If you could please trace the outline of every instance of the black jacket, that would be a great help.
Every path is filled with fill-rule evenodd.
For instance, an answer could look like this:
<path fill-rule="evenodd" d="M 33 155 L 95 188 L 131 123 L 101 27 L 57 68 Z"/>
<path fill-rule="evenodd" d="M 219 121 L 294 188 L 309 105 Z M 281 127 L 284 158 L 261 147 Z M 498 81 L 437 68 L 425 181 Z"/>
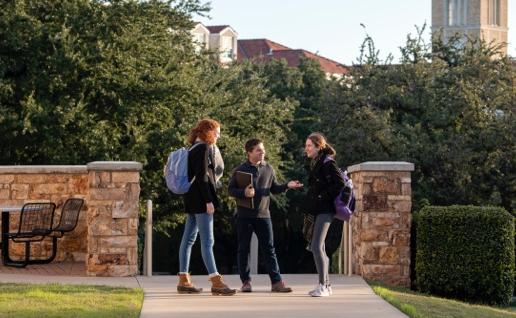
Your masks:
<path fill-rule="evenodd" d="M 274 170 L 268 163 L 264 162 L 257 166 L 253 166 L 248 160 L 236 168 L 234 171 L 228 187 L 229 194 L 234 197 L 241 198 L 245 198 L 245 189 L 237 188 L 235 176 L 237 170 L 238 171 L 247 172 L 253 174 L 253 186 L 255 190 L 254 203 L 254 209 L 250 209 L 243 207 L 237 206 L 237 217 L 242 218 L 270 218 L 270 213 L 269 209 L 270 201 L 270 194 L 278 194 L 287 191 L 287 184 L 279 184 L 277 182 Z"/>
<path fill-rule="evenodd" d="M 335 213 L 334 200 L 345 185 L 344 181 L 334 160 L 329 160 L 325 163 L 326 154 L 323 153 L 316 158 L 313 165 L 308 167 L 309 171 L 309 187 L 307 195 L 306 212 L 315 215 L 325 213 Z"/>
<path fill-rule="evenodd" d="M 183 196 L 185 209 L 186 213 L 206 213 L 206 204 L 212 202 L 216 209 L 219 205 L 215 189 L 214 168 L 213 161 L 213 154 L 207 144 L 201 143 L 189 152 L 188 159 L 188 176 L 191 181 L 195 175 L 195 179 L 187 193 Z"/>

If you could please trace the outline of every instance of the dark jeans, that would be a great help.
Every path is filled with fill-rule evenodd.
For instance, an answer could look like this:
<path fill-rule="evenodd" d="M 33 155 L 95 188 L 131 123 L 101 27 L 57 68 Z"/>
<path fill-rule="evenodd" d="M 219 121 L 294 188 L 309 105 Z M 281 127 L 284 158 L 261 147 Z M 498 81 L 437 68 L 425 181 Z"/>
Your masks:
<path fill-rule="evenodd" d="M 250 279 L 250 274 L 249 259 L 251 238 L 253 231 L 257 235 L 259 246 L 264 253 L 267 268 L 270 278 L 272 284 L 281 281 L 281 277 L 274 246 L 273 233 L 271 219 L 267 218 L 237 218 L 238 251 L 238 268 L 242 282 L 249 281 Z"/>

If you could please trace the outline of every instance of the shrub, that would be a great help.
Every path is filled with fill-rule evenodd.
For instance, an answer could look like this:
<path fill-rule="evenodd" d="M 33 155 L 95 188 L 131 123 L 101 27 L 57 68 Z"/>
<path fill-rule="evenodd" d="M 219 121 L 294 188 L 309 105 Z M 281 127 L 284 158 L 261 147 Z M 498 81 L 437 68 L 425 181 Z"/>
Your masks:
<path fill-rule="evenodd" d="M 417 220 L 417 237 L 416 272 L 417 286 L 422 292 L 474 302 L 503 305 L 508 305 L 512 297 L 514 280 L 514 226 L 513 217 L 502 208 L 492 207 L 458 206 L 441 207 L 437 206 L 427 206 L 420 211 Z"/>

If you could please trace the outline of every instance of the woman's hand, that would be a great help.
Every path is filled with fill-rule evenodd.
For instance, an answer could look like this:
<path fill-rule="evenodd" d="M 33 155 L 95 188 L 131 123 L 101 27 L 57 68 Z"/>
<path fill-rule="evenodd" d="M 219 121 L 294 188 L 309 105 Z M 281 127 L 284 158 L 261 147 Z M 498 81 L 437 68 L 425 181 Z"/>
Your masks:
<path fill-rule="evenodd" d="M 206 204 L 206 210 L 208 214 L 212 214 L 216 211 L 215 210 L 214 206 L 212 202 L 210 202 Z"/>
<path fill-rule="evenodd" d="M 288 188 L 291 189 L 297 189 L 303 187 L 303 184 L 296 180 L 292 180 L 294 181 L 289 181 L 287 185 Z"/>

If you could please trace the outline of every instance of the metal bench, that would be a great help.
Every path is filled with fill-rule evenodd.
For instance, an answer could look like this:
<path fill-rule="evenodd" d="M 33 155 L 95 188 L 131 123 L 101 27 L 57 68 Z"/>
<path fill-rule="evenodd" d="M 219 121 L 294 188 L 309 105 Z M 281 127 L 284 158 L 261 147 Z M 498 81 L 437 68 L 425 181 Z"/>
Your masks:
<path fill-rule="evenodd" d="M 20 216 L 20 224 L 18 232 L 14 233 L 8 233 L 6 237 L 18 243 L 25 242 L 25 259 L 20 261 L 13 261 L 9 255 L 8 248 L 2 251 L 4 264 L 8 266 L 24 267 L 30 264 L 44 264 L 52 262 L 56 256 L 57 252 L 58 238 L 63 237 L 65 233 L 73 231 L 76 227 L 78 222 L 80 211 L 84 203 L 84 199 L 74 198 L 70 198 L 64 203 L 57 226 L 53 226 L 53 222 L 55 207 L 55 203 L 29 203 L 23 206 Z M 50 257 L 45 259 L 30 259 L 30 242 L 42 241 L 46 237 L 52 237 L 52 253 Z M 8 247 L 8 243 L 4 245 Z"/>
<path fill-rule="evenodd" d="M 61 213 L 59 222 L 56 226 L 52 228 L 52 233 L 49 235 L 53 238 L 52 247 L 52 254 L 47 263 L 51 262 L 55 258 L 57 251 L 57 239 L 63 237 L 65 233 L 73 231 L 76 227 L 78 223 L 79 214 L 84 203 L 84 199 L 74 198 L 68 198 L 63 207 Z"/>
<path fill-rule="evenodd" d="M 19 267 L 24 267 L 29 264 L 40 263 L 45 260 L 30 260 L 30 244 L 33 242 L 37 242 L 41 241 L 47 236 L 52 233 L 52 227 L 54 212 L 56 207 L 54 203 L 28 203 L 23 206 L 21 210 L 17 232 L 9 233 L 3 233 L 3 249 L 2 247 L 3 261 L 4 265 Z M 10 259 L 8 247 L 9 247 L 9 239 L 17 243 L 25 243 L 25 257 L 23 260 L 17 261 Z"/>

